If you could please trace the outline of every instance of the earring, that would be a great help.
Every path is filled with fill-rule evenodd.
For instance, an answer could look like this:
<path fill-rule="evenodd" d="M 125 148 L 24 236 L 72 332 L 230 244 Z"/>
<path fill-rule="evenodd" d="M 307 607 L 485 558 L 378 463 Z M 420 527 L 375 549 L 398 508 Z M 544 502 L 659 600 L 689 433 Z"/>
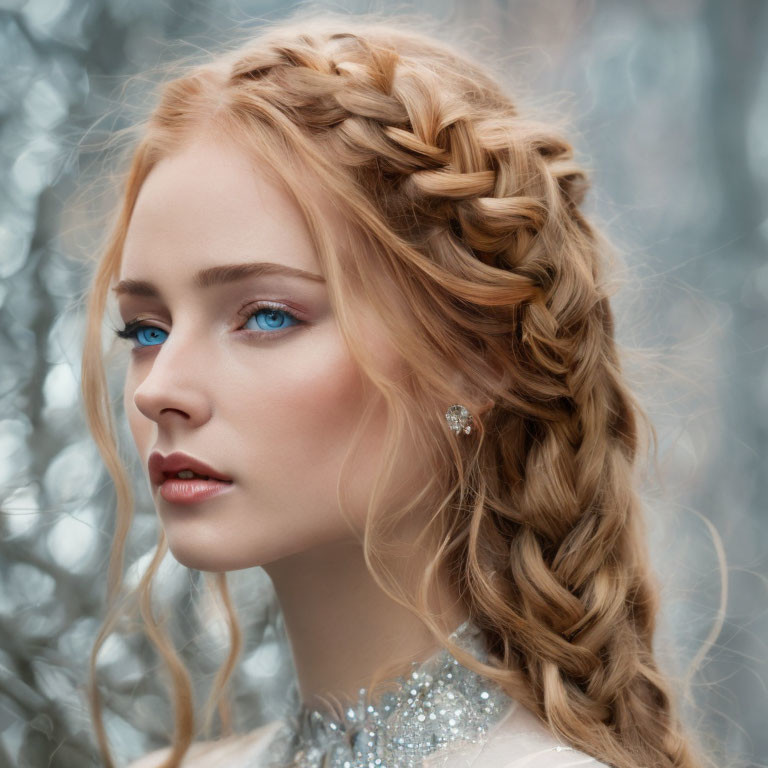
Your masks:
<path fill-rule="evenodd" d="M 458 404 L 454 404 L 447 409 L 445 416 L 447 422 L 450 429 L 457 435 L 463 431 L 466 434 L 470 434 L 472 428 L 473 418 L 467 409 L 463 406 Z"/>

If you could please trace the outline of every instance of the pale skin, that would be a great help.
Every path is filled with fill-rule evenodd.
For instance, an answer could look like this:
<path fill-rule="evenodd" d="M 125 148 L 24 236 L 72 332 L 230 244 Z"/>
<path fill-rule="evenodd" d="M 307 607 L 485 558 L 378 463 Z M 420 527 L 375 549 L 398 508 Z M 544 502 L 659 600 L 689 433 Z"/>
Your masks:
<path fill-rule="evenodd" d="M 168 503 L 152 486 L 153 498 L 173 556 L 182 564 L 205 571 L 220 572 L 260 566 L 270 575 L 283 611 L 303 701 L 315 704 L 329 696 L 351 701 L 374 670 L 396 658 L 424 659 L 437 649 L 430 632 L 417 616 L 388 597 L 369 574 L 358 538 L 340 513 L 335 483 L 362 407 L 375 395 L 352 361 L 337 327 L 313 244 L 299 209 L 287 193 L 260 173 L 255 161 L 236 146 L 201 135 L 153 168 L 143 185 L 127 233 L 119 280 L 146 283 L 139 295 L 128 290 L 117 293 L 123 323 L 139 319 L 144 327 L 159 329 L 156 342 L 131 348 L 123 398 L 135 446 L 145 468 L 150 453 L 184 451 L 234 479 L 227 493 L 189 506 Z M 385 425 L 383 405 L 379 407 L 355 456 L 347 497 L 357 532 L 361 531 Z M 201 271 L 231 265 L 247 265 L 264 261 L 292 267 L 316 278 L 250 274 L 202 287 L 195 278 Z M 436 598 L 449 632 L 467 618 L 445 583 Z M 420 458 L 403 450 L 403 493 L 416 492 Z M 381 330 L 371 323 L 369 340 L 395 372 L 399 363 Z M 254 302 L 271 302 L 271 307 L 254 306 Z"/>

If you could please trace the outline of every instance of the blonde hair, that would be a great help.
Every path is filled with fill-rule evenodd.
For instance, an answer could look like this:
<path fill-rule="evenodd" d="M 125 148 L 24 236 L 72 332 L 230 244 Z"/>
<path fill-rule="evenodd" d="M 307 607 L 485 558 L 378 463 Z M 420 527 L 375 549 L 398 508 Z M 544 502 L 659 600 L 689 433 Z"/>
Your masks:
<path fill-rule="evenodd" d="M 113 767 L 95 674 L 97 654 L 129 605 L 122 584 L 124 550 L 134 508 L 130 484 L 119 454 L 101 350 L 101 323 L 139 188 L 156 163 L 199 133 L 211 129 L 246 148 L 295 196 L 313 236 L 339 329 L 354 358 L 385 399 L 390 418 L 380 476 L 373 491 L 362 543 L 368 567 L 384 591 L 416 612 L 459 661 L 494 680 L 573 746 L 617 768 L 664 767 L 693 768 L 706 762 L 682 727 L 671 686 L 654 661 L 653 639 L 659 599 L 645 544 L 642 506 L 634 486 L 637 459 L 656 432 L 623 378 L 614 331 L 608 279 L 611 248 L 580 211 L 588 182 L 567 141 L 549 125 L 527 119 L 485 68 L 454 47 L 390 19 L 306 14 L 283 22 L 167 82 L 133 152 L 120 210 L 91 284 L 82 383 L 88 423 L 116 487 L 117 519 L 109 566 L 107 615 L 92 651 L 90 698 L 97 739 L 106 765 Z M 178 766 L 197 735 L 191 679 L 151 606 L 151 582 L 168 548 L 161 529 L 156 552 L 136 591 L 148 634 L 169 669 L 176 727 L 165 767 Z M 497 663 L 484 665 L 449 641 L 427 606 L 426 597 L 443 571 L 485 635 Z M 416 445 L 428 469 L 426 485 L 404 509 L 384 511 L 398 448 L 406 439 Z M 223 731 L 231 732 L 231 715 L 225 692 L 243 642 L 224 573 L 214 576 L 229 617 L 231 648 L 207 701 L 207 727 L 217 705 Z M 365 308 L 373 308 L 409 373 L 396 381 L 384 375 L 357 328 Z M 446 405 L 487 400 L 494 406 L 475 421 L 472 439 L 457 440 L 443 423 Z M 428 553 L 418 589 L 405 590 L 388 566 L 388 556 L 413 552 L 416 546 Z M 308 188 L 315 186 L 339 210 L 355 247 L 341 248 Z M 395 542 L 397 524 L 427 509 L 426 522 L 417 542 Z"/>

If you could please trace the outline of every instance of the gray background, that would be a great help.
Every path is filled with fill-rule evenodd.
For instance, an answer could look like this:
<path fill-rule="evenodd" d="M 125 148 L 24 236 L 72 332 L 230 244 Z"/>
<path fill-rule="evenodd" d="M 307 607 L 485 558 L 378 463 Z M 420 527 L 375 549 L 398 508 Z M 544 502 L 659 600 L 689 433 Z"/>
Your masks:
<path fill-rule="evenodd" d="M 620 248 L 626 282 L 615 298 L 619 339 L 627 348 L 627 372 L 660 432 L 660 471 L 645 481 L 651 553 L 665 600 L 658 635 L 658 654 L 668 673 L 682 676 L 709 635 L 719 634 L 695 676 L 686 716 L 716 737 L 733 760 L 755 765 L 768 763 L 766 556 L 768 473 L 768 366 L 766 361 L 768 118 L 768 11 L 765 3 L 714 0 L 425 2 L 397 6 L 438 16 L 448 10 L 458 25 L 473 28 L 479 51 L 497 59 L 511 90 L 541 116 L 563 114 L 579 157 L 592 171 L 593 188 L 586 208 Z M 104 140 L 147 107 L 148 68 L 176 57 L 211 49 L 256 17 L 279 18 L 293 7 L 279 2 L 150 0 L 0 0 L 0 529 L 0 766 L 84 767 L 98 764 L 83 691 L 88 653 L 103 607 L 106 558 L 113 525 L 109 485 L 82 422 L 78 386 L 83 291 L 88 273 L 81 256 L 96 248 L 114 189 L 103 171 L 111 156 Z M 283 626 L 268 579 L 259 568 L 233 574 L 236 598 L 243 612 L 247 646 L 235 677 L 238 727 L 246 729 L 278 715 L 296 694 Z M 100 660 L 109 732 L 120 763 L 164 744 L 171 722 L 155 659 L 144 640 L 130 628 L 109 643 Z M 157 602 L 172 605 L 174 634 L 203 696 L 224 650 L 225 635 L 199 575 L 167 558 Z M 128 582 L 138 579 L 153 549 L 157 522 L 135 465 L 139 504 L 127 556 Z M 365 10 L 373 6 L 351 0 L 326 6 L 338 10 Z M 73 195 L 87 189 L 91 214 L 72 204 Z M 716 623 L 723 585 L 728 599 L 722 628 Z M 112 384 L 119 382 L 120 360 L 111 369 Z"/>

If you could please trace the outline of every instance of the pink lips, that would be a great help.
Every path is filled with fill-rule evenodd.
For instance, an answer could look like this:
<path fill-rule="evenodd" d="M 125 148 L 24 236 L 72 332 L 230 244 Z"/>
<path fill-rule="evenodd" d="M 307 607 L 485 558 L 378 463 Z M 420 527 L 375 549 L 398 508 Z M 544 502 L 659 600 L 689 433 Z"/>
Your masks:
<path fill-rule="evenodd" d="M 233 487 L 232 479 L 201 461 L 181 452 L 175 452 L 165 457 L 157 451 L 150 455 L 148 462 L 149 476 L 153 485 L 158 487 L 161 495 L 165 500 L 171 503 L 186 505 L 197 503 L 227 491 Z M 184 473 L 193 472 L 193 477 L 177 477 L 178 472 Z"/>

